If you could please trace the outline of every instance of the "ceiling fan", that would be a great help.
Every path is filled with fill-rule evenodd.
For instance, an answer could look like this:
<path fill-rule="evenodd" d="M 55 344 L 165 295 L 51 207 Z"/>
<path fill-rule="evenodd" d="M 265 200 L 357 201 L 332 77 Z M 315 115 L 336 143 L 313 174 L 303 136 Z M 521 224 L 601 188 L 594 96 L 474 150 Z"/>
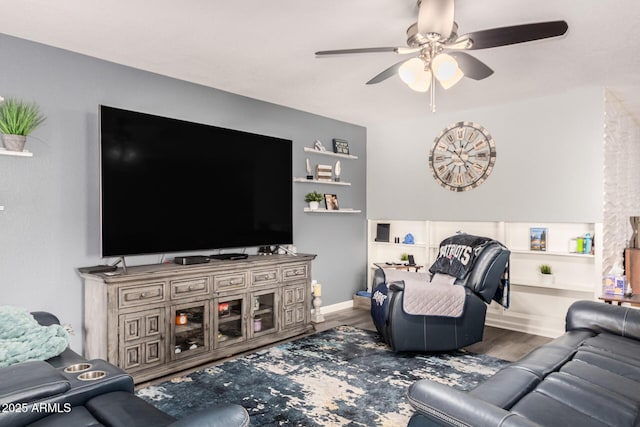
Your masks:
<path fill-rule="evenodd" d="M 436 80 L 444 89 L 448 89 L 457 83 L 465 76 L 475 80 L 482 80 L 493 74 L 493 70 L 483 62 L 463 51 L 484 49 L 561 36 L 568 30 L 568 24 L 562 20 L 527 24 L 496 28 L 458 35 L 458 25 L 454 19 L 454 0 L 418 0 L 418 20 L 407 29 L 407 47 L 378 47 L 319 51 L 314 54 L 318 56 L 388 52 L 404 55 L 418 53 L 414 57 L 400 61 L 373 77 L 367 84 L 377 84 L 396 74 L 412 89 L 419 92 L 426 92 L 431 89 L 430 104 L 431 110 L 435 113 L 435 84 Z"/>

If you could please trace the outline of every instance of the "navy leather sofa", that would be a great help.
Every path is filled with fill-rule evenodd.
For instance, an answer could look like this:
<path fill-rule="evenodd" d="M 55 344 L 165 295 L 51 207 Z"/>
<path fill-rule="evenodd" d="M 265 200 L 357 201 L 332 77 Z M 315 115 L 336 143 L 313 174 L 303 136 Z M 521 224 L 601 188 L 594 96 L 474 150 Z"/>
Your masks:
<path fill-rule="evenodd" d="M 640 310 L 631 307 L 615 306 L 593 301 L 578 301 L 569 308 L 566 318 L 566 333 L 549 343 L 536 349 L 520 360 L 509 365 L 468 393 L 426 380 L 417 381 L 408 390 L 408 398 L 417 411 L 408 424 L 412 427 L 441 426 L 468 426 L 481 427 L 490 426 L 565 427 L 640 426 Z"/>
<path fill-rule="evenodd" d="M 0 368 L 0 427 L 96 427 L 100 426 L 145 427 L 244 427 L 249 425 L 249 416 L 243 407 L 231 404 L 215 406 L 179 420 L 159 410 L 135 395 L 133 379 L 126 372 L 103 360 L 86 360 L 68 348 L 62 354 L 46 361 L 31 361 Z M 36 312 L 34 316 L 41 325 L 59 324 L 58 319 L 50 313 Z M 101 378 L 85 380 L 93 375 L 89 372 L 104 372 Z M 68 372 L 70 367 L 87 369 Z"/>

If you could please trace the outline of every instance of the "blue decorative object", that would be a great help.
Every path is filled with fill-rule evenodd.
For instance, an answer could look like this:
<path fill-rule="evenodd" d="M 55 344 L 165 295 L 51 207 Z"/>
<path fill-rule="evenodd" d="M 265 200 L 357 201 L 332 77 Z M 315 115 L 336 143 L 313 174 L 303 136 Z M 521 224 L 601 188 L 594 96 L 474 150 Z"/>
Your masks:
<path fill-rule="evenodd" d="M 403 242 L 403 244 L 414 244 L 414 238 L 412 234 L 411 233 L 407 233 L 409 234 L 405 235 Z"/>

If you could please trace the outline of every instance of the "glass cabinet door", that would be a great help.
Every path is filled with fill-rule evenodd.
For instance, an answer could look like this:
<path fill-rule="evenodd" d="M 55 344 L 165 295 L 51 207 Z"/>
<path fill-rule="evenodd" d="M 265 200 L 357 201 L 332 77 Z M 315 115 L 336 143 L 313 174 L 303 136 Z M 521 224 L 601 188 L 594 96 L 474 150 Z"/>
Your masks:
<path fill-rule="evenodd" d="M 250 297 L 251 305 L 251 313 L 249 325 L 250 333 L 250 337 L 257 337 L 275 332 L 277 331 L 276 318 L 277 309 L 276 305 L 278 300 L 276 296 L 277 290 L 273 289 L 252 293 Z"/>
<path fill-rule="evenodd" d="M 207 301 L 177 305 L 172 306 L 172 313 L 173 325 L 172 330 L 173 344 L 172 351 L 174 360 L 209 351 L 210 347 L 209 334 L 209 324 L 210 320 L 209 311 L 209 306 Z"/>
<path fill-rule="evenodd" d="M 219 298 L 215 304 L 214 308 L 215 312 L 217 332 L 214 335 L 215 342 L 217 347 L 222 347 L 237 343 L 246 339 L 246 326 L 245 297 L 241 296 L 232 296 Z"/>

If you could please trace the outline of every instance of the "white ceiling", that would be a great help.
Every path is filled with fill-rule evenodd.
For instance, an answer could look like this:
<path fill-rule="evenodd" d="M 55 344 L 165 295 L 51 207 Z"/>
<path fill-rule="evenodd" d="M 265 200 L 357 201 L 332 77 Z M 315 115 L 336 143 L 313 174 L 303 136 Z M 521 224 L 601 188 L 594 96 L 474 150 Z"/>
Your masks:
<path fill-rule="evenodd" d="M 377 85 L 365 86 L 365 82 L 400 59 L 394 53 L 315 58 L 314 51 L 358 47 L 405 46 L 405 29 L 417 19 L 416 0 L 268 0 L 125 0 L 0 0 L 0 32 L 239 94 L 363 125 L 388 121 L 430 116 L 428 95 L 412 92 L 396 77 Z M 437 92 L 438 112 L 449 112 L 478 108 L 519 99 L 556 93 L 573 87 L 598 86 L 610 88 L 640 118 L 640 38 L 637 34 L 640 20 L 640 0 L 456 0 L 456 17 L 460 34 L 495 27 L 562 19 L 569 23 L 569 32 L 561 38 L 470 52 L 495 70 L 495 74 L 483 81 L 465 79 L 451 90 Z"/>

